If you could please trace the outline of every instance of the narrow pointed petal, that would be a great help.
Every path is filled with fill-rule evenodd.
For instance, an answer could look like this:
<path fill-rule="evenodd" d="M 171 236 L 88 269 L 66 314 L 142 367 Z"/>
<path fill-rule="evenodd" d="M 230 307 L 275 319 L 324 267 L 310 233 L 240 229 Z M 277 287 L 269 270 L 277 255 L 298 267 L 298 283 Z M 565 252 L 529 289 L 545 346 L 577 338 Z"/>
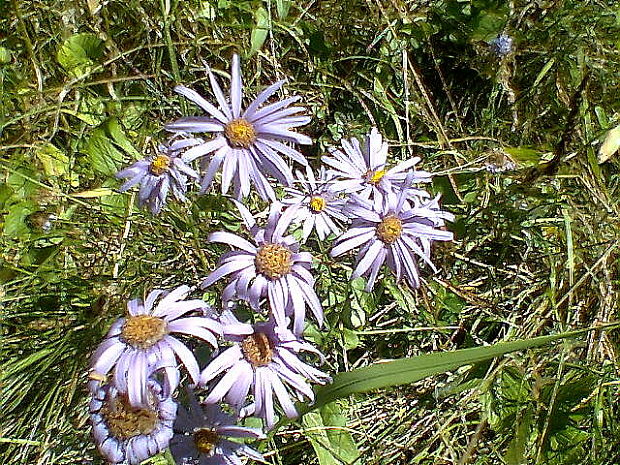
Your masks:
<path fill-rule="evenodd" d="M 184 86 L 179 85 L 174 88 L 174 91 L 187 98 L 199 106 L 208 113 L 212 116 L 220 121 L 221 123 L 226 124 L 229 120 L 223 113 L 214 106 L 207 101 L 195 91 Z"/>

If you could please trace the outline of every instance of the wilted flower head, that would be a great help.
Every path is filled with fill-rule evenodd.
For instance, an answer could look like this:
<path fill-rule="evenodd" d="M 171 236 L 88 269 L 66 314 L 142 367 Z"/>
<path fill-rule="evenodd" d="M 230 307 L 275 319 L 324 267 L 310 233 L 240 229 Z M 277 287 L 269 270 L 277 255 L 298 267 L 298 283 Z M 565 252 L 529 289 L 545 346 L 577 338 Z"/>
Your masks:
<path fill-rule="evenodd" d="M 363 145 L 355 138 L 341 140 L 342 151 L 333 147 L 328 148 L 331 156 L 322 157 L 323 162 L 333 168 L 329 174 L 337 179 L 334 183 L 334 189 L 340 192 L 347 192 L 356 193 L 364 199 L 373 199 L 377 198 L 381 201 L 387 193 L 395 193 L 406 187 L 409 196 L 426 196 L 425 191 L 410 188 L 412 183 L 430 182 L 431 174 L 424 171 L 411 171 L 420 160 L 420 157 L 414 157 L 398 164 L 390 169 L 387 163 L 388 146 L 377 129 L 373 128 L 370 134 L 366 136 Z M 410 185 L 404 185 L 406 179 L 410 179 Z M 411 178 L 406 177 L 410 172 L 415 173 Z"/>
<path fill-rule="evenodd" d="M 228 232 L 214 232 L 208 238 L 210 242 L 219 242 L 230 245 L 236 249 L 223 255 L 218 267 L 202 282 L 202 287 L 206 288 L 225 276 L 231 275 L 231 281 L 223 291 L 222 300 L 227 305 L 236 299 L 246 300 L 253 309 L 259 309 L 261 298 L 268 297 L 272 314 L 279 325 L 284 326 L 286 313 L 294 313 L 294 333 L 302 334 L 306 308 L 310 308 L 320 325 L 323 317 L 321 303 L 314 289 L 314 279 L 310 272 L 312 257 L 309 252 L 300 252 L 298 243 L 292 235 L 284 235 L 296 213 L 296 208 L 289 208 L 282 214 L 282 205 L 276 202 L 272 204 L 265 228 L 258 228 L 252 215 L 243 205 L 237 202 L 237 206 L 253 239 L 252 243 L 241 237 Z"/>
<path fill-rule="evenodd" d="M 165 126 L 168 130 L 195 133 L 215 133 L 215 138 L 191 150 L 188 156 L 192 159 L 212 153 L 206 173 L 202 180 L 202 189 L 207 190 L 211 184 L 218 169 L 222 166 L 222 192 L 227 193 L 231 184 L 234 183 L 236 198 L 242 198 L 250 193 L 250 181 L 255 185 L 261 197 L 275 199 L 275 194 L 264 174 L 270 174 L 283 184 L 289 185 L 293 180 L 292 172 L 280 155 L 284 155 L 306 166 L 307 162 L 302 154 L 284 143 L 309 144 L 313 143 L 310 138 L 290 130 L 308 123 L 311 117 L 301 115 L 304 107 L 288 107 L 300 97 L 292 97 L 258 108 L 283 85 L 284 81 L 279 81 L 265 89 L 244 111 L 242 110 L 243 90 L 238 56 L 234 55 L 232 60 L 230 102 L 226 100 L 220 87 L 210 70 L 208 72 L 213 92 L 219 105 L 219 110 L 193 90 L 183 86 L 176 86 L 174 90 L 202 108 L 209 116 L 182 118 Z"/>
<path fill-rule="evenodd" d="M 168 396 L 178 386 L 179 380 L 176 357 L 183 363 L 194 383 L 198 381 L 199 367 L 194 355 L 184 344 L 170 334 L 175 333 L 193 336 L 202 339 L 217 348 L 217 342 L 215 335 L 221 334 L 221 325 L 215 319 L 205 316 L 197 316 L 181 317 L 189 312 L 195 311 L 208 312 L 208 306 L 201 299 L 185 300 L 191 288 L 183 285 L 170 292 L 155 290 L 149 293 L 144 303 L 139 298 L 128 301 L 128 316 L 118 320 L 113 324 L 106 337 L 94 353 L 91 368 L 95 376 L 104 377 L 114 368 L 113 385 L 122 393 L 126 393 L 132 406 L 141 406 L 148 405 L 149 395 L 147 388 L 147 380 L 154 371 L 161 369 L 164 375 L 165 385 L 165 392 Z"/>
<path fill-rule="evenodd" d="M 440 209 L 437 198 L 410 206 L 406 199 L 407 194 L 404 190 L 399 196 L 389 194 L 383 202 L 376 199 L 372 201 L 353 195 L 347 209 L 352 219 L 352 223 L 348 231 L 338 238 L 331 252 L 333 258 L 360 246 L 352 279 L 362 276 L 368 276 L 366 290 L 370 292 L 384 261 L 399 280 L 403 274 L 411 286 L 415 288 L 419 287 L 418 256 L 433 269 L 437 270 L 430 259 L 432 241 L 449 241 L 453 239 L 453 233 L 437 229 L 444 225 L 444 220 L 452 220 L 454 216 Z"/>
<path fill-rule="evenodd" d="M 303 240 L 306 241 L 314 228 L 320 240 L 324 240 L 330 233 L 339 234 L 340 229 L 334 220 L 345 222 L 347 218 L 342 211 L 346 202 L 339 197 L 340 192 L 335 189 L 332 178 L 326 172 L 324 166 L 320 169 L 318 178 L 315 178 L 314 174 L 310 167 L 306 167 L 306 177 L 301 172 L 297 172 L 299 188 L 285 188 L 289 196 L 281 203 L 297 208 L 297 213 L 293 221 L 297 223 L 303 223 Z"/>
<path fill-rule="evenodd" d="M 147 401 L 145 405 L 140 407 L 131 406 L 126 395 L 121 393 L 112 385 L 105 385 L 97 388 L 92 394 L 90 405 L 90 420 L 92 425 L 95 442 L 101 454 L 112 464 L 122 463 L 132 465 L 136 465 L 166 449 L 173 434 L 173 424 L 175 419 L 177 407 L 176 402 L 169 397 L 163 395 L 161 387 L 154 381 L 150 380 L 147 386 Z"/>
<path fill-rule="evenodd" d="M 135 185 L 140 184 L 138 200 L 140 206 L 147 206 L 153 214 L 158 214 L 165 204 L 169 190 L 180 201 L 186 201 L 185 195 L 187 191 L 188 177 L 198 180 L 199 174 L 187 165 L 187 161 L 182 154 L 186 149 L 203 143 L 203 139 L 193 138 L 175 140 L 167 144 L 160 144 L 156 154 L 139 161 L 117 173 L 116 178 L 131 178 L 120 187 L 119 191 L 124 192 Z"/>
<path fill-rule="evenodd" d="M 187 409 L 180 405 L 174 426 L 175 434 L 170 444 L 170 449 L 177 465 L 241 465 L 240 455 L 264 462 L 264 457 L 259 452 L 244 444 L 232 441 L 227 438 L 265 438 L 260 429 L 236 426 L 236 417 L 223 412 L 218 404 L 200 404 L 192 391 L 189 391 L 189 405 Z"/>
<path fill-rule="evenodd" d="M 275 424 L 274 395 L 288 418 L 295 418 L 297 414 L 291 394 L 298 400 L 309 399 L 314 401 L 314 394 L 307 381 L 323 384 L 331 380 L 328 375 L 301 361 L 297 355 L 303 351 L 314 353 L 323 360 L 323 356 L 313 346 L 296 336 L 286 328 L 276 326 L 273 319 L 267 322 L 251 325 L 238 322 L 231 312 L 227 311 L 222 316 L 221 321 L 225 329 L 224 338 L 235 343 L 210 362 L 201 374 L 200 381 L 201 385 L 205 385 L 222 373 L 226 373 L 211 390 L 205 402 L 210 403 L 219 402 L 223 397 L 232 406 L 238 409 L 244 405 L 248 392 L 252 390 L 254 402 L 250 409 L 254 415 L 263 419 L 269 429 Z"/>

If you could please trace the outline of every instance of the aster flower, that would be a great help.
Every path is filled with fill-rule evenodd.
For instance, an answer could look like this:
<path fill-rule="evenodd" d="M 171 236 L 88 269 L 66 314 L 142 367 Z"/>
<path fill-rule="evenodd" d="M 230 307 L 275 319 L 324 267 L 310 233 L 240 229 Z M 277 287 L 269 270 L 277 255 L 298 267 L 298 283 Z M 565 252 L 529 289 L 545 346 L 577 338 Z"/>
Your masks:
<path fill-rule="evenodd" d="M 221 326 L 217 320 L 207 316 L 193 316 L 181 317 L 192 311 L 200 310 L 203 314 L 209 312 L 207 304 L 199 299 L 185 300 L 191 290 L 188 286 L 183 285 L 169 292 L 162 290 L 152 290 L 143 303 L 141 299 L 130 300 L 127 305 L 128 316 L 117 320 L 93 355 L 91 379 L 98 377 L 102 380 L 114 367 L 113 378 L 114 386 L 122 393 L 126 393 L 132 406 L 144 406 L 148 401 L 147 380 L 155 370 L 163 370 L 165 394 L 169 395 L 178 386 L 179 380 L 176 358 L 178 357 L 185 367 L 194 383 L 198 381 L 200 371 L 195 356 L 184 344 L 170 334 L 176 333 L 197 337 L 217 348 L 217 342 L 215 335 L 221 334 Z"/>
<path fill-rule="evenodd" d="M 155 381 L 149 380 L 147 387 L 147 401 L 145 406 L 139 407 L 131 406 L 126 395 L 121 393 L 112 385 L 106 385 L 96 388 L 90 403 L 90 420 L 92 425 L 95 442 L 101 454 L 112 464 L 122 463 L 132 465 L 136 465 L 166 449 L 173 434 L 173 424 L 175 419 L 177 407 L 176 402 L 169 397 L 163 395 L 162 389 Z"/>
<path fill-rule="evenodd" d="M 413 172 L 414 176 L 409 179 L 411 183 L 429 182 L 431 177 L 430 173 L 423 171 L 411 171 L 420 160 L 418 156 L 402 162 L 391 168 L 387 164 L 388 146 L 377 129 L 373 128 L 370 134 L 366 135 L 363 145 L 355 138 L 341 140 L 342 151 L 333 147 L 328 148 L 331 156 L 322 157 L 323 162 L 333 168 L 329 174 L 341 180 L 334 181 L 334 190 L 341 192 L 356 193 L 366 199 L 377 198 L 381 201 L 385 194 L 397 192 L 406 187 L 409 196 L 428 196 L 424 190 L 411 189 L 411 185 L 404 186 L 404 182 L 409 172 Z"/>
<path fill-rule="evenodd" d="M 298 337 L 286 328 L 276 326 L 274 319 L 252 325 L 240 323 L 229 310 L 220 317 L 225 330 L 224 335 L 225 340 L 234 342 L 233 346 L 225 350 L 202 371 L 199 382 L 204 385 L 223 373 L 224 375 L 211 390 L 204 402 L 217 403 L 223 398 L 236 409 L 242 408 L 248 393 L 252 389 L 254 403 L 249 410 L 256 416 L 262 418 L 269 429 L 275 424 L 274 395 L 287 417 L 294 418 L 298 416 L 291 395 L 297 400 L 314 399 L 313 391 L 307 381 L 323 384 L 332 380 L 328 375 L 301 361 L 297 355 L 302 351 L 314 353 L 323 361 L 323 355 L 311 345 Z"/>
<path fill-rule="evenodd" d="M 247 301 L 253 309 L 258 310 L 263 296 L 268 298 L 272 314 L 279 325 L 285 326 L 285 318 L 288 313 L 294 314 L 294 326 L 296 334 L 302 334 L 306 308 L 310 308 L 318 322 L 322 324 L 323 315 L 321 303 L 314 289 L 314 279 L 310 272 L 312 257 L 309 252 L 300 252 L 298 243 L 293 236 L 284 234 L 296 213 L 296 208 L 289 208 L 282 214 L 282 205 L 276 202 L 271 205 L 266 227 L 262 229 L 258 228 L 252 215 L 242 204 L 236 202 L 244 222 L 253 238 L 253 243 L 229 232 L 214 232 L 207 238 L 211 242 L 218 242 L 230 245 L 236 249 L 223 255 L 218 266 L 202 283 L 202 287 L 206 288 L 225 276 L 231 275 L 231 279 L 221 295 L 225 306 L 230 304 L 235 298 Z"/>
<path fill-rule="evenodd" d="M 222 166 L 222 192 L 226 194 L 234 181 L 236 198 L 242 198 L 250 193 L 250 181 L 255 185 L 260 196 L 264 199 L 275 199 L 275 194 L 264 174 L 270 174 L 283 184 L 290 185 L 293 180 L 292 172 L 280 155 L 284 155 L 306 166 L 307 162 L 302 154 L 284 143 L 311 144 L 312 140 L 307 136 L 291 131 L 291 128 L 306 125 L 311 117 L 300 115 L 304 108 L 298 106 L 288 107 L 300 97 L 291 97 L 261 107 L 285 82 L 279 81 L 265 89 L 246 109 L 242 111 L 243 90 L 238 56 L 234 55 L 232 60 L 230 102 L 226 100 L 220 87 L 210 69 L 208 72 L 213 92 L 219 105 L 218 109 L 193 90 L 183 86 L 175 86 L 175 91 L 201 107 L 210 116 L 184 117 L 165 126 L 168 130 L 195 133 L 215 133 L 215 138 L 191 150 L 187 157 L 194 159 L 212 153 L 206 173 L 201 182 L 203 191 L 207 190 L 211 184 L 218 169 Z"/>
<path fill-rule="evenodd" d="M 167 144 L 160 144 L 156 154 L 139 161 L 117 173 L 116 178 L 131 178 L 120 187 L 119 191 L 123 192 L 140 183 L 140 190 L 138 196 L 139 205 L 148 207 L 153 214 L 159 214 L 166 201 L 168 193 L 170 190 L 177 200 L 184 202 L 187 190 L 188 178 L 199 179 L 199 174 L 188 165 L 182 153 L 189 148 L 203 143 L 203 139 L 193 138 L 175 140 Z"/>
<path fill-rule="evenodd" d="M 311 169 L 307 166 L 305 178 L 301 172 L 297 172 L 298 181 L 300 188 L 287 188 L 285 190 L 289 196 L 281 202 L 285 205 L 296 206 L 297 212 L 294 223 L 303 223 L 303 240 L 306 241 L 314 228 L 320 240 L 324 240 L 330 233 L 340 234 L 340 229 L 333 219 L 345 222 L 348 218 L 342 212 L 345 202 L 338 197 L 339 192 L 335 189 L 331 179 L 322 166 L 316 179 Z"/>
<path fill-rule="evenodd" d="M 330 255 L 336 257 L 355 248 L 360 246 L 352 279 L 362 276 L 368 276 L 366 290 L 370 292 L 384 261 L 395 274 L 399 281 L 403 275 L 414 289 L 420 286 L 417 256 L 437 271 L 430 259 L 432 241 L 449 241 L 453 239 L 453 233 L 437 229 L 444 225 L 444 220 L 453 220 L 453 214 L 440 210 L 437 198 L 426 201 L 420 201 L 412 207 L 406 200 L 407 194 L 404 189 L 398 196 L 390 194 L 382 202 L 377 198 L 372 201 L 353 195 L 347 209 L 352 219 L 352 223 L 348 231 L 337 239 Z"/>
<path fill-rule="evenodd" d="M 175 434 L 170 444 L 170 449 L 177 465 L 241 465 L 240 455 L 264 462 L 264 457 L 257 451 L 241 443 L 232 441 L 226 438 L 261 438 L 265 437 L 260 429 L 237 426 L 235 417 L 223 412 L 218 404 L 200 404 L 192 391 L 189 391 L 189 409 L 180 406 L 174 426 Z"/>

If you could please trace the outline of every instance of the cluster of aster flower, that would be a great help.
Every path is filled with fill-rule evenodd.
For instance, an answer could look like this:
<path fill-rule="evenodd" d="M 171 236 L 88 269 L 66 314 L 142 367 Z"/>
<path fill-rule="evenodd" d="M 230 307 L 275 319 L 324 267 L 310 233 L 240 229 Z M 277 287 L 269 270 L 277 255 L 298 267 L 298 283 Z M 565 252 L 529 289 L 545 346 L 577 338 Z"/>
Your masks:
<path fill-rule="evenodd" d="M 206 112 L 206 116 L 180 118 L 165 127 L 175 135 L 153 155 L 118 173 L 118 178 L 128 178 L 120 191 L 139 185 L 139 204 L 158 214 L 165 205 L 169 190 L 179 200 L 184 201 L 190 179 L 199 180 L 203 192 L 208 190 L 221 170 L 221 191 L 226 194 L 233 188 L 235 204 L 249 238 L 226 231 L 213 232 L 207 240 L 232 247 L 220 259 L 218 266 L 200 284 L 204 290 L 223 280 L 221 309 L 214 310 L 202 300 L 188 298 L 193 289 L 185 285 L 169 291 L 153 290 L 143 299 L 129 300 L 126 316 L 115 322 L 93 355 L 89 386 L 92 396 L 90 411 L 96 445 L 110 463 L 137 464 L 169 447 L 178 464 L 240 464 L 240 455 L 263 461 L 262 454 L 233 438 L 263 438 L 263 430 L 235 425 L 248 415 L 262 419 L 265 430 L 273 428 L 279 416 L 297 417 L 296 402 L 315 401 L 311 383 L 330 383 L 330 377 L 310 364 L 308 357 L 324 362 L 324 355 L 302 337 L 309 313 L 321 328 L 323 321 L 322 302 L 315 289 L 311 252 L 302 249 L 314 231 L 320 241 L 336 236 L 330 256 L 336 257 L 359 248 L 351 278 L 366 277 L 369 292 L 385 263 L 399 281 L 403 277 L 411 287 L 420 287 L 419 260 L 435 270 L 430 258 L 433 241 L 450 241 L 453 235 L 442 227 L 453 216 L 439 208 L 439 200 L 419 186 L 431 180 L 431 173 L 415 169 L 417 157 L 392 166 L 388 164 L 388 145 L 375 127 L 361 142 L 357 138 L 343 139 L 339 148 L 331 148 L 317 174 L 294 144 L 312 144 L 311 139 L 292 130 L 310 121 L 300 106 L 291 106 L 299 97 L 266 103 L 284 84 L 283 80 L 266 88 L 244 110 L 239 58 L 233 56 L 230 95 L 227 100 L 212 72 L 207 69 L 217 107 L 189 88 L 178 86 L 174 89 Z M 244 202 L 253 185 L 262 199 L 270 202 L 265 223 L 259 224 Z M 213 349 L 202 370 L 194 351 L 205 343 Z M 284 197 L 278 200 L 269 176 L 283 185 Z M 250 321 L 240 321 L 236 315 L 242 306 L 250 310 Z M 301 164 L 305 170 L 293 172 L 282 156 Z M 299 240 L 289 230 L 299 225 Z M 191 165 L 198 159 L 201 163 L 198 172 Z M 183 379 L 187 379 L 185 391 L 178 390 Z"/>

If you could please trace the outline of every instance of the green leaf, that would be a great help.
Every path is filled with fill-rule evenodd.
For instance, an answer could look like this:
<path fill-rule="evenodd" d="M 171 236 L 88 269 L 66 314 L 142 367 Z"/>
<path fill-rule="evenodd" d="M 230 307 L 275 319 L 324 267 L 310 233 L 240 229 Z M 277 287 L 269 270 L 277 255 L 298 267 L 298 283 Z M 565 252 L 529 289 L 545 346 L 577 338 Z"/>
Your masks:
<path fill-rule="evenodd" d="M 251 48 L 249 54 L 250 56 L 254 54 L 261 48 L 265 41 L 269 30 L 269 22 L 270 18 L 265 8 L 261 7 L 256 10 L 255 17 L 255 26 L 251 33 Z"/>
<path fill-rule="evenodd" d="M 103 128 L 97 128 L 90 136 L 86 145 L 83 150 L 86 154 L 93 169 L 98 172 L 107 176 L 111 176 L 115 174 L 123 162 L 123 156 L 121 152 L 115 148 L 112 142 L 107 136 Z"/>
<path fill-rule="evenodd" d="M 375 77 L 373 82 L 374 94 L 378 101 L 380 101 L 386 111 L 390 114 L 398 135 L 400 141 L 404 139 L 404 134 L 401 122 L 397 112 L 393 105 L 387 96 L 388 95 L 387 91 L 382 84 L 379 79 Z"/>
<path fill-rule="evenodd" d="M 10 50 L 4 47 L 0 47 L 0 64 L 5 64 L 10 63 L 12 58 Z"/>
<path fill-rule="evenodd" d="M 8 177 L 6 183 L 12 188 L 15 197 L 23 199 L 35 195 L 39 188 L 39 186 L 31 180 L 36 178 L 36 173 L 25 166 L 22 166 L 12 171 Z"/>
<path fill-rule="evenodd" d="M 3 235 L 11 237 L 19 237 L 28 233 L 29 229 L 26 222 L 28 215 L 36 211 L 36 207 L 30 202 L 20 203 L 11 206 L 8 210 L 8 212 L 4 218 Z"/>
<path fill-rule="evenodd" d="M 602 129 L 608 129 L 610 125 L 608 116 L 607 115 L 603 107 L 597 105 L 594 109 L 598 122 Z"/>
<path fill-rule="evenodd" d="M 487 41 L 498 35 L 506 22 L 507 17 L 503 11 L 483 11 L 478 16 L 473 23 L 474 27 L 470 39 L 476 41 Z"/>
<path fill-rule="evenodd" d="M 57 59 L 61 66 L 70 74 L 76 77 L 80 77 L 89 73 L 93 67 L 101 57 L 103 55 L 104 45 L 103 41 L 93 34 L 87 33 L 72 35 L 65 41 L 58 51 L 57 55 Z"/>
<path fill-rule="evenodd" d="M 95 126 L 103 123 L 106 117 L 105 110 L 105 103 L 100 99 L 92 97 L 85 97 L 80 100 L 77 109 L 68 108 L 60 110 L 64 113 L 71 115 L 79 119 L 90 126 Z"/>
<path fill-rule="evenodd" d="M 141 465 L 175 465 L 176 463 L 168 448 L 166 451 L 156 455 L 142 462 L 141 461 Z"/>
<path fill-rule="evenodd" d="M 538 74 L 532 86 L 532 88 L 534 88 L 538 86 L 538 85 L 542 80 L 555 63 L 555 58 L 551 58 L 543 67 L 539 73 Z"/>
<path fill-rule="evenodd" d="M 342 413 L 341 406 L 335 402 L 324 406 L 319 411 L 310 413 L 303 418 L 303 424 L 307 429 L 304 433 L 312 445 L 319 461 L 320 465 L 339 465 L 353 463 L 359 456 L 359 452 L 355 443 L 350 433 L 347 429 L 347 419 Z"/>
<path fill-rule="evenodd" d="M 607 162 L 620 148 L 620 124 L 613 129 L 609 130 L 607 134 L 604 141 L 599 150 L 598 157 L 598 162 L 599 164 Z"/>
<path fill-rule="evenodd" d="M 526 463 L 525 456 L 526 448 L 530 435 L 530 429 L 532 421 L 532 414 L 531 410 L 526 408 L 520 414 L 517 418 L 515 428 L 515 435 L 508 447 L 504 458 L 508 465 L 519 465 Z"/>
<path fill-rule="evenodd" d="M 276 8 L 279 19 L 283 19 L 287 17 L 290 9 L 291 4 L 291 0 L 276 0 Z"/>
<path fill-rule="evenodd" d="M 122 127 L 119 122 L 116 118 L 111 118 L 108 122 L 107 127 L 108 133 L 112 138 L 116 145 L 123 149 L 127 154 L 131 155 L 135 158 L 140 158 L 140 153 L 136 150 L 127 137 Z"/>
<path fill-rule="evenodd" d="M 464 349 L 451 352 L 444 352 L 428 354 L 381 363 L 337 374 L 331 384 L 324 386 L 319 386 L 316 390 L 316 403 L 310 408 L 319 408 L 335 400 L 347 397 L 350 395 L 400 385 L 414 383 L 427 377 L 451 371 L 465 365 L 473 364 L 512 352 L 545 345 L 557 340 L 580 334 L 586 330 L 562 333 L 560 334 L 500 343 L 488 346 Z"/>
<path fill-rule="evenodd" d="M 52 144 L 48 142 L 38 147 L 35 154 L 42 164 L 45 174 L 52 177 L 62 176 L 68 172 L 69 164 L 69 158 L 62 151 Z"/>
<path fill-rule="evenodd" d="M 344 346 L 346 350 L 352 350 L 358 347 L 360 342 L 358 336 L 356 332 L 352 330 L 347 328 L 343 328 Z"/>
<path fill-rule="evenodd" d="M 538 164 L 542 157 L 543 153 L 537 150 L 525 147 L 505 147 L 503 150 L 512 157 L 517 164 L 522 167 L 527 167 L 534 166 Z"/>

